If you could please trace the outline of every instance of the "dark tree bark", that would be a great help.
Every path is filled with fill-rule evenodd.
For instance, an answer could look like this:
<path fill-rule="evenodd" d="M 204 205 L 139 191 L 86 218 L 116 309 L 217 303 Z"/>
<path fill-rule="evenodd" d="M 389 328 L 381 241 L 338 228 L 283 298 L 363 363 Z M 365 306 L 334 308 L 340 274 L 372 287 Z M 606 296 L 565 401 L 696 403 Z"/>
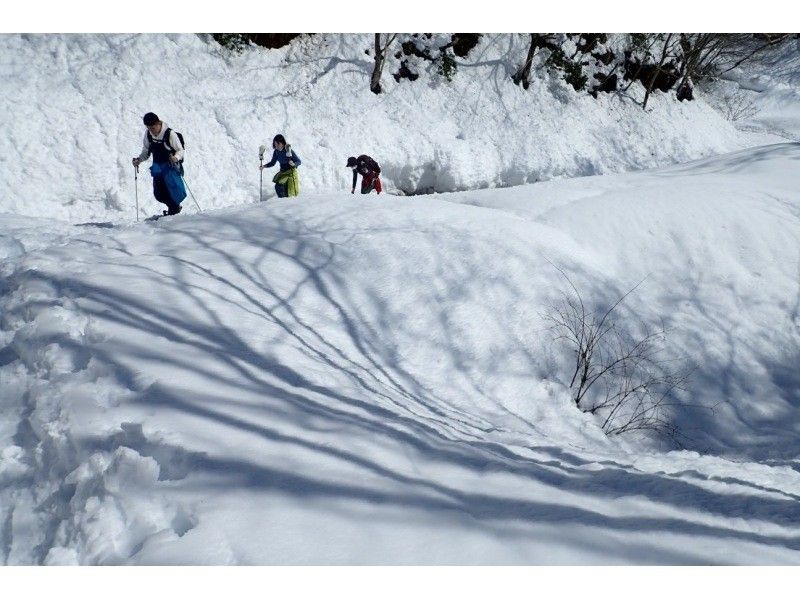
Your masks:
<path fill-rule="evenodd" d="M 673 34 L 669 32 L 664 42 L 664 46 L 659 60 L 647 86 L 645 96 L 643 102 L 643 109 L 646 109 L 646 107 L 656 81 L 665 63 L 670 51 L 671 47 L 670 43 L 673 36 Z"/>
<path fill-rule="evenodd" d="M 546 48 L 554 51 L 559 48 L 554 42 L 552 34 L 530 33 L 531 39 L 526 59 L 524 63 L 512 77 L 515 84 L 520 85 L 527 89 L 529 85 L 529 80 L 532 63 L 536 50 L 540 48 Z"/>
<path fill-rule="evenodd" d="M 374 50 L 375 54 L 374 61 L 374 66 L 371 78 L 370 89 L 373 93 L 377 94 L 381 93 L 381 85 L 380 83 L 388 49 L 398 34 L 387 34 L 387 39 L 384 45 L 381 42 L 381 34 L 376 32 L 374 42 Z"/>
<path fill-rule="evenodd" d="M 527 90 L 529 86 L 529 77 L 532 65 L 532 63 L 537 47 L 537 34 L 531 33 L 530 35 L 531 39 L 526 59 L 524 63 L 513 76 L 512 79 L 516 85 L 522 85 L 523 88 Z"/>

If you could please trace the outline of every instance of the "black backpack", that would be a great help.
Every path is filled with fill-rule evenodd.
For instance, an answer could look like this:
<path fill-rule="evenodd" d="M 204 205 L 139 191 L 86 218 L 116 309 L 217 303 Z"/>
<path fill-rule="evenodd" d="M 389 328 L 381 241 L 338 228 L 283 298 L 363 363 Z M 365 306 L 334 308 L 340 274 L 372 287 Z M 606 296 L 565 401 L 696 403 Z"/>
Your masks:
<path fill-rule="evenodd" d="M 359 169 L 360 171 L 361 164 L 365 165 L 369 169 L 378 174 L 382 173 L 380 167 L 374 159 L 367 155 L 362 155 L 358 157 Z"/>
<path fill-rule="evenodd" d="M 184 150 L 186 149 L 184 138 L 182 134 L 182 133 L 176 131 L 176 134 Z M 167 143 L 167 147 L 169 147 L 168 142 L 169 137 L 169 133 L 172 129 L 167 129 L 167 133 L 165 136 L 165 140 Z"/>
<path fill-rule="evenodd" d="M 163 141 L 165 146 L 171 153 L 175 153 L 176 150 L 170 147 L 169 143 L 170 133 L 172 130 L 171 128 L 167 128 L 165 132 L 163 137 Z M 186 149 L 186 147 L 183 135 L 179 132 L 175 131 L 178 138 L 184 150 Z M 148 130 L 148 141 L 151 145 L 155 140 Z M 183 162 L 183 158 L 180 162 L 182 164 Z"/>

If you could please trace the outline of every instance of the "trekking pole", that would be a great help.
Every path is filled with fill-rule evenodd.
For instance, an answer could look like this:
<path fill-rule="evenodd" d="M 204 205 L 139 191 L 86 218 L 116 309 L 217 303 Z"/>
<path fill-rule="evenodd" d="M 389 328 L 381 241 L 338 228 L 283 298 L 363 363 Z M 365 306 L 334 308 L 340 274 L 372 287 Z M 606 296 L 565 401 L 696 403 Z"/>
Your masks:
<path fill-rule="evenodd" d="M 198 212 L 203 212 L 199 205 L 194 195 L 188 185 L 185 179 L 183 170 L 182 166 L 174 163 L 170 166 L 178 173 L 190 195 L 191 195 L 198 210 Z"/>
<path fill-rule="evenodd" d="M 202 212 L 202 210 L 199 205 L 193 193 L 186 182 L 185 177 L 184 179 L 182 174 L 181 176 L 186 187 L 193 199 L 195 204 L 198 209 L 198 212 Z"/>
<path fill-rule="evenodd" d="M 136 201 L 136 217 L 137 223 L 139 220 L 139 213 L 138 190 L 138 165 L 135 165 L 135 187 L 136 193 L 135 191 Z"/>
<path fill-rule="evenodd" d="M 260 201 L 264 202 L 263 201 L 263 158 L 266 147 L 264 144 L 259 147 L 260 171 Z"/>

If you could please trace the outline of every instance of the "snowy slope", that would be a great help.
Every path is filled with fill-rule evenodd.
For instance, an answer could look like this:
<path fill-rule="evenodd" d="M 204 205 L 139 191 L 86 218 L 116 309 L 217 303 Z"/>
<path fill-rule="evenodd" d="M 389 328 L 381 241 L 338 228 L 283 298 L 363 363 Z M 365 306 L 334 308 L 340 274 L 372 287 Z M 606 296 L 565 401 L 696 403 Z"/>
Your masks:
<path fill-rule="evenodd" d="M 301 171 L 304 194 L 349 189 L 351 172 L 344 167 L 347 156 L 368 153 L 380 161 L 387 186 L 395 192 L 412 193 L 509 186 L 567 176 L 601 174 L 674 163 L 742 148 L 754 142 L 703 101 L 678 103 L 672 94 L 654 96 L 646 114 L 631 96 L 601 94 L 598 101 L 557 79 L 536 78 L 527 92 L 513 84 L 510 77 L 527 52 L 527 35 L 487 34 L 460 67 L 452 83 L 444 81 L 432 66 L 415 82 L 393 80 L 399 61 L 390 56 L 383 77 L 384 94 L 377 96 L 367 90 L 373 61 L 364 51 L 372 46 L 371 35 L 322 35 L 299 39 L 281 50 L 252 49 L 233 57 L 214 44 L 194 35 L 0 35 L 0 115 L 0 213 L 35 215 L 77 222 L 93 219 L 132 219 L 135 208 L 135 184 L 130 159 L 141 150 L 142 114 L 151 110 L 185 135 L 187 146 L 187 182 L 201 204 L 208 208 L 250 203 L 259 198 L 258 147 L 281 131 L 304 161 Z M 142 214 L 154 213 L 147 172 L 138 183 Z"/>
<path fill-rule="evenodd" d="M 800 37 L 789 41 L 774 51 L 727 74 L 724 81 L 720 81 L 714 89 L 713 97 L 723 110 L 733 108 L 735 112 L 741 113 L 741 117 L 736 124 L 742 129 L 753 131 L 767 131 L 792 141 L 800 140 Z"/>
<path fill-rule="evenodd" d="M 427 564 L 462 563 L 800 563 L 799 385 L 796 366 L 800 352 L 800 145 L 781 144 L 651 171 L 417 198 L 355 197 L 339 192 L 175 217 L 154 223 L 73 226 L 5 219 L 0 308 L 0 525 L 4 563 Z M 593 417 L 571 406 L 561 351 L 543 324 L 542 311 L 565 287 L 555 263 L 599 306 L 646 278 L 624 307 L 648 323 L 670 321 L 670 351 L 698 367 L 683 402 L 715 409 L 677 411 L 677 422 L 692 440 L 686 451 L 642 436 L 607 439 Z"/>

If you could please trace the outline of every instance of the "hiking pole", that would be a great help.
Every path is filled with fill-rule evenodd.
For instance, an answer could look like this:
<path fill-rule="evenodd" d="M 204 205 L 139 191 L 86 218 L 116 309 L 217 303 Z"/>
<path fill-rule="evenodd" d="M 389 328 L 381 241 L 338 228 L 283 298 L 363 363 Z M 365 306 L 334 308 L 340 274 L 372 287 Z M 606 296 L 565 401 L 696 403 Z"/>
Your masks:
<path fill-rule="evenodd" d="M 198 209 L 198 212 L 202 212 L 202 210 L 199 205 L 193 193 L 186 182 L 186 181 L 182 174 L 181 176 L 186 187 L 193 199 L 195 204 Z"/>
<path fill-rule="evenodd" d="M 135 191 L 136 201 L 136 217 L 137 223 L 139 220 L 139 213 L 138 190 L 138 165 L 135 165 L 135 187 L 136 193 Z"/>
<path fill-rule="evenodd" d="M 172 163 L 171 166 L 180 176 L 186 188 L 189 192 L 192 197 L 197 208 L 199 212 L 203 212 L 199 205 L 194 195 L 188 185 L 185 179 L 184 172 L 182 164 L 177 163 Z"/>
<path fill-rule="evenodd" d="M 266 148 L 264 144 L 259 147 L 260 171 L 260 201 L 263 202 L 263 158 Z"/>

